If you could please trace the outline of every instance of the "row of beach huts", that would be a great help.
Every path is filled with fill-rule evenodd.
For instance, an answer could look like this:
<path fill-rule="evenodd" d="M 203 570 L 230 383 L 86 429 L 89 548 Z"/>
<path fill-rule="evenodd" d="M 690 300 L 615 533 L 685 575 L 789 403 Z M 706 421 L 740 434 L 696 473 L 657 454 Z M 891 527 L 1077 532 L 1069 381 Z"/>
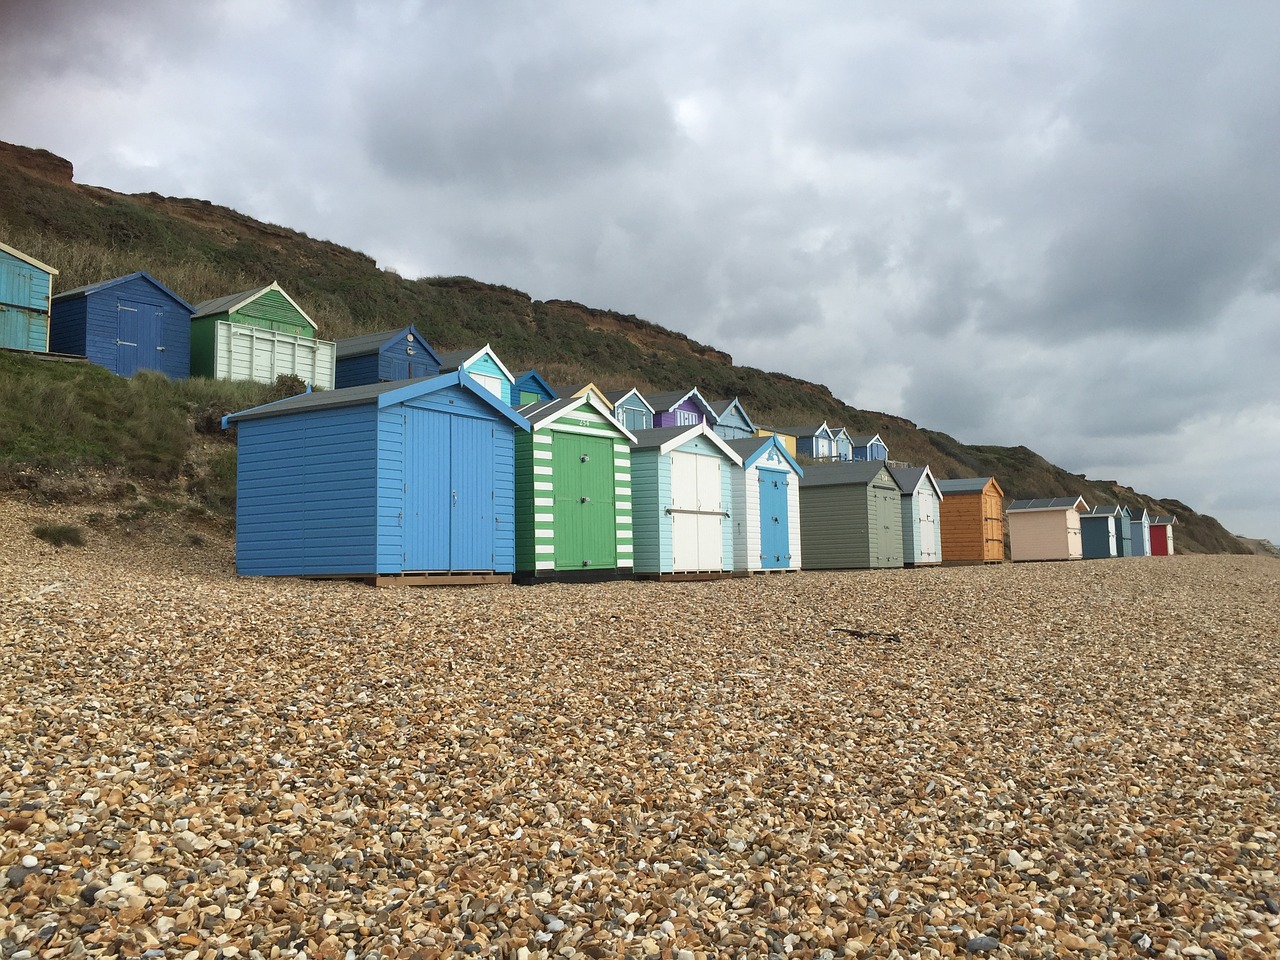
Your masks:
<path fill-rule="evenodd" d="M 630 577 L 705 578 L 769 571 L 876 568 L 1005 561 L 1007 540 L 1013 561 L 1172 555 L 1172 519 L 1115 505 L 1089 507 L 1079 497 L 1006 501 L 996 478 L 936 479 L 929 468 L 893 462 L 883 440 L 822 423 L 783 428 L 756 424 L 738 399 L 709 400 L 695 387 L 672 392 L 602 391 L 593 384 L 551 385 L 535 370 L 511 373 L 491 346 L 437 353 L 413 326 L 332 342 L 316 338 L 316 325 L 278 283 L 191 305 L 144 272 L 50 295 L 54 270 L 0 243 L 0 347 L 81 356 L 122 376 L 153 369 L 176 379 L 199 376 L 272 382 L 282 373 L 296 376 L 319 389 L 228 416 L 223 425 L 238 429 L 237 568 L 242 574 L 359 577 L 381 582 L 480 582 Z"/>

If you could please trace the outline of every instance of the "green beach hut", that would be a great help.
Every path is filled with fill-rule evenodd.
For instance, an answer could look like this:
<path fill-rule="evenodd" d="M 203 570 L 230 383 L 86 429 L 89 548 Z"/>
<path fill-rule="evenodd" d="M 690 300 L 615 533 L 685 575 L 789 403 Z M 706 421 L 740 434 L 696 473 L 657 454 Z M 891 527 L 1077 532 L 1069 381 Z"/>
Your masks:
<path fill-rule="evenodd" d="M 523 405 L 518 412 L 530 423 L 530 430 L 516 437 L 515 459 L 516 547 L 516 579 L 525 583 L 543 580 L 593 581 L 631 577 L 633 568 L 631 469 L 630 445 L 636 437 L 613 419 L 606 405 L 590 393 Z"/>

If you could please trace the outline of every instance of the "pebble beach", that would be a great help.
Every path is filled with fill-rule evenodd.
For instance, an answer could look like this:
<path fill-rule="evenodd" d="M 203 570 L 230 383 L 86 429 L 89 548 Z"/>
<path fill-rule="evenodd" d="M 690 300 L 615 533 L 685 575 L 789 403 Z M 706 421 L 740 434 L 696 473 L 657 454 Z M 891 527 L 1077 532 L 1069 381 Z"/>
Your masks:
<path fill-rule="evenodd" d="M 194 546 L 90 529 L 86 546 L 53 548 L 30 534 L 46 512 L 0 501 L 0 957 L 356 958 L 1083 957 L 1280 957 L 1280 560 L 1205 556 L 869 572 L 780 574 L 713 582 L 376 589 L 346 582 L 237 578 L 225 535 Z"/>

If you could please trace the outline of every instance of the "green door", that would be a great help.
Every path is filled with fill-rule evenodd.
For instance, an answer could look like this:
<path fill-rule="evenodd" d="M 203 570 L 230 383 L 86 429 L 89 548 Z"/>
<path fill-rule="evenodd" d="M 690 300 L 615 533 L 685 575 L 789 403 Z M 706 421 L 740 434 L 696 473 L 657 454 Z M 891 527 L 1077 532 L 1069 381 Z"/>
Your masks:
<path fill-rule="evenodd" d="M 555 432 L 552 446 L 552 464 L 555 493 L 554 534 L 556 569 L 567 571 L 617 567 L 617 553 L 613 438 Z"/>

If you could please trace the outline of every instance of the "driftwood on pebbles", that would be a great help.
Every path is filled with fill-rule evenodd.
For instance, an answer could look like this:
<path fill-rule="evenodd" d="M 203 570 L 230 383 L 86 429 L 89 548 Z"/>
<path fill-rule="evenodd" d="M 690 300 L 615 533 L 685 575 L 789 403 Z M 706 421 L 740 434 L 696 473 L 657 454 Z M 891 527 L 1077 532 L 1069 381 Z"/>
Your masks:
<path fill-rule="evenodd" d="M 95 534 L 83 550 L 54 549 L 29 536 L 35 515 L 18 503 L 0 506 L 0 957 L 299 957 L 1076 957 L 1280 955 L 1280 683 L 1280 562 L 1258 558 L 1210 557 L 776 577 L 703 583 L 376 590 L 342 583 L 236 579 L 227 545 L 139 548 Z"/>

